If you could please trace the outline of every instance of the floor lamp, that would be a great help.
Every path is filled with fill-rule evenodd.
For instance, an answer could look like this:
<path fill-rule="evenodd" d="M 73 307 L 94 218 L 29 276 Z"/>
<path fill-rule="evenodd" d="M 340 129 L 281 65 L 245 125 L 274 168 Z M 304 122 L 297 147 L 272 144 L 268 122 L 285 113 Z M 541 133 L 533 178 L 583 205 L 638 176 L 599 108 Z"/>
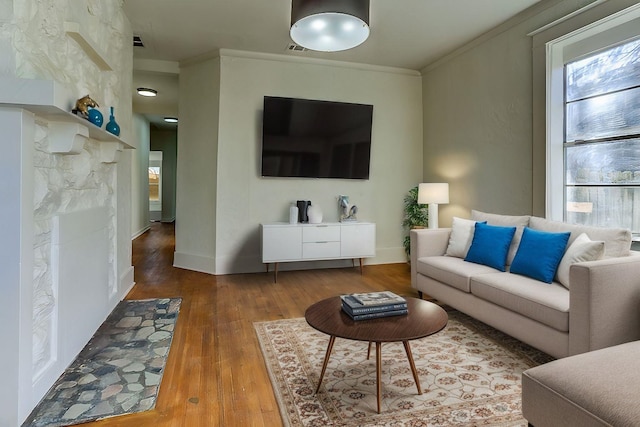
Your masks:
<path fill-rule="evenodd" d="M 438 228 L 438 204 L 449 204 L 449 183 L 420 183 L 418 191 L 418 204 L 428 204 L 428 228 L 433 229 Z"/>

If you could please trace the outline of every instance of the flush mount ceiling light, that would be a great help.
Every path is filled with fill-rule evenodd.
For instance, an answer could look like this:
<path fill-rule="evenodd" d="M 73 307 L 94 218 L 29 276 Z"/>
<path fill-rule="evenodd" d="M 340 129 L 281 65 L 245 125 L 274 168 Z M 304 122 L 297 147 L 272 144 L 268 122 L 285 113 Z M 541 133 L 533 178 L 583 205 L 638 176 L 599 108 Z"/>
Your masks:
<path fill-rule="evenodd" d="M 164 117 L 164 121 L 168 123 L 176 123 L 178 122 L 178 118 L 174 117 Z"/>
<path fill-rule="evenodd" d="M 157 91 L 153 89 L 148 88 L 144 88 L 140 87 L 142 88 L 137 88 L 137 93 L 142 96 L 149 97 L 153 97 L 157 96 Z"/>
<path fill-rule="evenodd" d="M 356 47 L 365 41 L 369 35 L 369 0 L 292 0 L 291 21 L 291 27 L 290 34 L 293 41 L 297 44 L 311 50 L 330 52 L 346 50 Z"/>

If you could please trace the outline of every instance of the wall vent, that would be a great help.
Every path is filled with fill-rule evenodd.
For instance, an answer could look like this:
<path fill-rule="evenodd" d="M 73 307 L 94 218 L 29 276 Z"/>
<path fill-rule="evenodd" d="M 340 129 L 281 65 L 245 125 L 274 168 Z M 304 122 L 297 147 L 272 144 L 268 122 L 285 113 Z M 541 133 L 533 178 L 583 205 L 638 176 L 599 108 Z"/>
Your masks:
<path fill-rule="evenodd" d="M 136 47 L 144 47 L 144 44 L 140 36 L 136 35 L 134 35 L 133 38 L 133 46 Z"/>
<path fill-rule="evenodd" d="M 287 47 L 287 51 L 304 52 L 308 50 L 308 49 L 293 43 L 290 43 Z"/>

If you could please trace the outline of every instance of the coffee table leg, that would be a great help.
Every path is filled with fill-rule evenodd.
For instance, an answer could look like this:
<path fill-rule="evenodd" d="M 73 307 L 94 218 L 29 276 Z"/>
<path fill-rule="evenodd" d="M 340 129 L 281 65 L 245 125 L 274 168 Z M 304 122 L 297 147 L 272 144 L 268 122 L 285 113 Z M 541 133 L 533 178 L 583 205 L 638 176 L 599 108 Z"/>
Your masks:
<path fill-rule="evenodd" d="M 321 373 L 318 384 L 315 394 L 317 394 L 320 388 L 325 372 L 330 356 L 335 340 L 336 337 L 332 335 L 330 338 L 329 342 L 325 356 L 322 368 Z"/>
<path fill-rule="evenodd" d="M 381 393 L 382 389 L 381 384 L 381 342 L 376 342 L 376 376 L 377 398 L 377 407 L 378 413 L 380 413 L 381 403 Z"/>
<path fill-rule="evenodd" d="M 418 392 L 419 395 L 423 394 L 422 393 L 421 387 L 418 374 L 415 365 L 410 346 L 408 341 L 403 341 L 403 343 L 408 359 L 416 385 Z"/>

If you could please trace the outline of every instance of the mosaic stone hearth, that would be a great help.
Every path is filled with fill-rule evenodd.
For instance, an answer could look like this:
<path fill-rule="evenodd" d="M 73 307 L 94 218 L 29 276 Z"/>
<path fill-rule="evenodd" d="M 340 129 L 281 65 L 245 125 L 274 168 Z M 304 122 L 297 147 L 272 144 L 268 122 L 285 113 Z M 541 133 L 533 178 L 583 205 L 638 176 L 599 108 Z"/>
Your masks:
<path fill-rule="evenodd" d="M 166 361 L 168 355 L 181 302 L 181 298 L 128 301 L 121 301 L 74 361 L 53 386 L 24 423 L 22 427 L 53 427 L 73 425 L 108 417 L 152 409 L 155 404 Z"/>

